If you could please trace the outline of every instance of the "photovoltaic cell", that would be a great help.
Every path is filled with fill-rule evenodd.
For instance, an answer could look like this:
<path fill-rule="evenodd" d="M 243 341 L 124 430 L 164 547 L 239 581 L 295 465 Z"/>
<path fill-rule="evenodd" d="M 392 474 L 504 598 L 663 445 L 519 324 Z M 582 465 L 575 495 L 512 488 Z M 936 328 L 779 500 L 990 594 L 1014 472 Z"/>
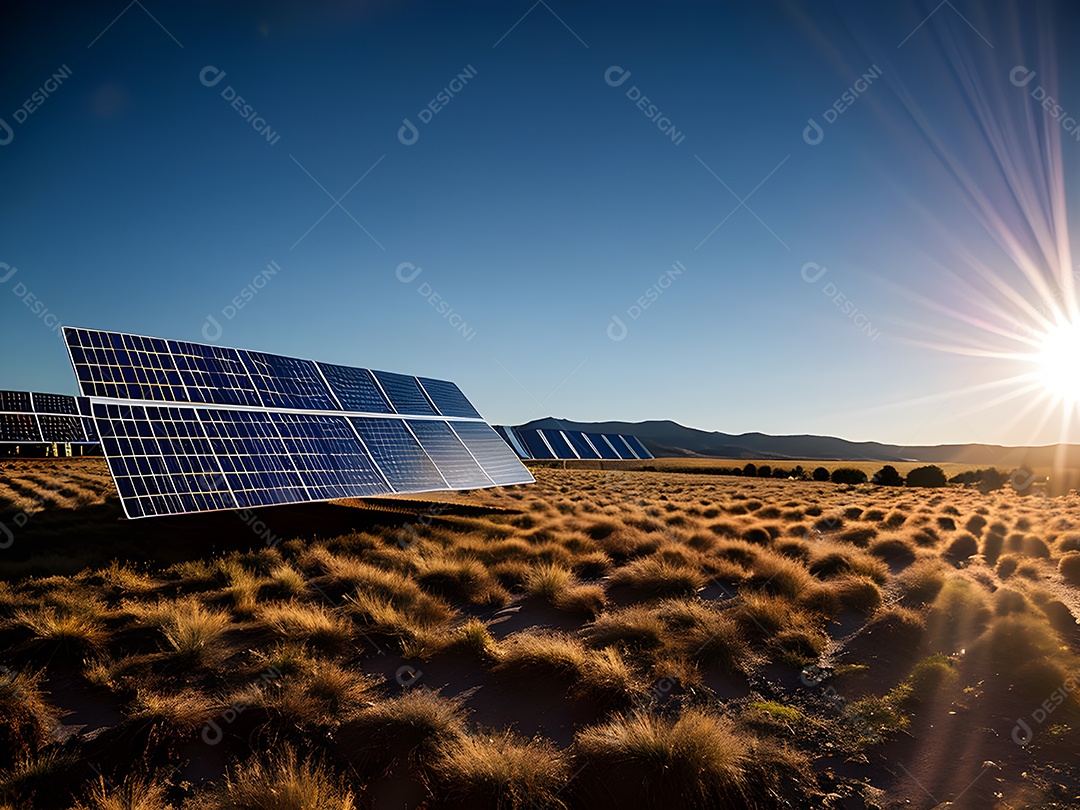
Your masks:
<path fill-rule="evenodd" d="M 75 415 L 78 413 L 75 398 L 71 396 L 55 394 L 32 392 L 31 397 L 34 412 L 41 414 Z"/>
<path fill-rule="evenodd" d="M 81 392 L 86 396 L 150 401 L 187 402 L 187 396 L 179 370 L 165 340 L 125 334 L 76 329 L 65 327 L 64 331 Z"/>
<path fill-rule="evenodd" d="M 635 456 L 629 447 L 620 435 L 614 434 L 604 434 L 604 437 L 607 439 L 621 459 L 630 460 L 635 458 Z"/>
<path fill-rule="evenodd" d="M 374 375 L 390 400 L 397 413 L 409 415 L 437 415 L 436 410 L 426 396 L 417 379 L 411 376 L 381 371 L 373 371 Z"/>
<path fill-rule="evenodd" d="M 480 422 L 449 422 L 450 426 L 475 459 L 481 464 L 484 473 L 497 485 L 519 483 L 521 465 L 516 455 L 499 435 L 487 424 Z"/>
<path fill-rule="evenodd" d="M 83 425 L 83 421 L 77 416 L 41 414 L 38 417 L 43 441 L 47 443 L 55 442 L 60 443 L 85 443 L 87 439 Z"/>
<path fill-rule="evenodd" d="M 446 422 L 433 420 L 407 420 L 410 428 L 414 433 L 424 449 L 435 462 L 440 472 L 450 486 L 455 489 L 471 489 L 491 486 L 493 482 L 486 474 L 469 451 Z"/>
<path fill-rule="evenodd" d="M 480 415 L 454 382 L 421 377 L 417 378 L 428 397 L 441 415 L 449 417 L 480 418 Z"/>
<path fill-rule="evenodd" d="M 185 402 L 226 405 L 261 406 L 262 401 L 239 351 L 235 349 L 170 340 L 167 345 L 173 354 L 175 364 L 186 392 Z"/>
<path fill-rule="evenodd" d="M 507 426 L 492 426 L 496 431 L 507 443 L 521 459 L 531 458 L 530 454 L 518 436 L 514 428 Z"/>
<path fill-rule="evenodd" d="M 322 378 L 314 361 L 255 352 L 242 352 L 241 356 L 262 399 L 262 404 L 268 408 L 278 408 L 324 410 L 342 410 Z"/>
<path fill-rule="evenodd" d="M 565 459 L 573 459 L 577 457 L 561 431 L 555 430 L 541 430 L 541 432 L 554 452 L 556 458 Z"/>
<path fill-rule="evenodd" d="M 619 454 L 615 450 L 602 434 L 589 433 L 591 434 L 586 434 L 588 439 L 597 451 L 602 459 L 614 460 L 619 458 Z"/>
<path fill-rule="evenodd" d="M 101 428 L 103 449 L 127 516 L 134 517 L 236 508 L 238 504 L 226 485 L 221 469 L 193 409 L 176 407 L 106 404 L 96 403 L 92 411 Z"/>
<path fill-rule="evenodd" d="M 308 491 L 309 498 L 316 501 L 387 494 L 387 483 L 343 416 L 273 413 L 271 417 L 284 444 Z"/>
<path fill-rule="evenodd" d="M 318 363 L 319 368 L 344 410 L 365 413 L 381 413 L 392 414 L 394 410 L 389 401 L 380 389 L 371 371 L 367 369 L 348 367 L 323 363 Z"/>
<path fill-rule="evenodd" d="M 0 418 L 0 442 L 42 442 L 37 422 L 33 414 L 13 413 L 1 413 Z"/>
<path fill-rule="evenodd" d="M 350 420 L 376 463 L 396 492 L 411 493 L 450 489 L 449 485 L 403 420 L 355 417 Z"/>
<path fill-rule="evenodd" d="M 0 391 L 0 412 L 18 412 L 29 413 L 33 412 L 33 408 L 31 400 L 30 392 L 16 391 Z"/>

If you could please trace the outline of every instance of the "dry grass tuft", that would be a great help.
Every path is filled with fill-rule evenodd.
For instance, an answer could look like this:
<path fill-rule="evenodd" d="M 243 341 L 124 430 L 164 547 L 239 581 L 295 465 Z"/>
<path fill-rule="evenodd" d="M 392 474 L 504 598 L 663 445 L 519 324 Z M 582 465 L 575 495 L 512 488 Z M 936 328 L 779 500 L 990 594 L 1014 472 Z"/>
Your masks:
<path fill-rule="evenodd" d="M 130 775 L 118 786 L 107 784 L 103 776 L 90 790 L 84 800 L 73 806 L 72 810 L 170 810 L 174 806 L 168 801 L 166 786 L 162 783 L 157 783 L 141 775 Z"/>
<path fill-rule="evenodd" d="M 342 780 L 322 764 L 300 759 L 292 748 L 288 747 L 263 757 L 252 758 L 228 774 L 224 781 L 197 795 L 183 805 L 186 810 L 356 810 L 356 797 L 344 784 Z"/>
<path fill-rule="evenodd" d="M 619 585 L 625 585 L 650 597 L 662 597 L 692 594 L 705 584 L 705 576 L 696 568 L 651 556 L 636 560 L 616 570 L 612 577 L 612 583 Z"/>

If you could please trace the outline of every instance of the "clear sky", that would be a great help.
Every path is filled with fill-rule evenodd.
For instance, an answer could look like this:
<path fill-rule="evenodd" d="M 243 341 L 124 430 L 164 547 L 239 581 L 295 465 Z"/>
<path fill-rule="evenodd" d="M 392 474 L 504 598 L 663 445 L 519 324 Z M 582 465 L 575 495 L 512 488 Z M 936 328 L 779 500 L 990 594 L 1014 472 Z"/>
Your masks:
<path fill-rule="evenodd" d="M 1048 400 L 1044 378 L 1025 379 L 1042 334 L 1075 310 L 1068 205 L 1075 209 L 1080 138 L 1076 11 L 1051 3 L 886 3 L 383 2 L 244 3 L 121 1 L 72 4 L 6 3 L 0 12 L 0 388 L 76 392 L 56 323 L 207 342 L 455 380 L 491 422 L 516 423 L 546 415 L 586 421 L 665 419 L 724 432 L 814 433 L 903 444 L 1053 442 L 1063 435 L 1063 407 Z M 1068 439 L 1080 441 L 1075 412 L 1064 421 Z"/>

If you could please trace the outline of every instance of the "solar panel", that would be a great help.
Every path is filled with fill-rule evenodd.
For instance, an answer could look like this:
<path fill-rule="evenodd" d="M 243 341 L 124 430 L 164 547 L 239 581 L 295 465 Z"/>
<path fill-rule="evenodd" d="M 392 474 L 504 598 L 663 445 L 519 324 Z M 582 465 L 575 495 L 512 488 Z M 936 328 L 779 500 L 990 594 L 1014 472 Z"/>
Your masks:
<path fill-rule="evenodd" d="M 528 450 L 533 459 L 553 459 L 557 457 L 554 452 L 545 439 L 537 429 L 517 429 L 518 434 Z"/>
<path fill-rule="evenodd" d="M 395 491 L 410 493 L 452 489 L 434 463 L 402 420 L 355 417 L 351 421 L 361 439 Z"/>
<path fill-rule="evenodd" d="M 583 433 L 576 431 L 563 431 L 562 434 L 576 452 L 578 456 L 583 459 L 600 459 L 599 454 Z"/>
<path fill-rule="evenodd" d="M 541 430 L 540 432 L 547 441 L 554 454 L 555 458 L 564 459 L 574 459 L 578 457 L 561 431 L 555 430 Z"/>
<path fill-rule="evenodd" d="M 75 397 L 57 394 L 19 391 L 0 391 L 0 443 L 96 443 L 97 439 L 90 419 L 80 419 L 79 407 Z"/>
<path fill-rule="evenodd" d="M 521 465 L 516 455 L 490 426 L 481 422 L 454 422 L 450 425 L 458 437 L 481 466 L 486 474 L 497 484 L 513 484 L 519 475 L 518 469 Z"/>
<path fill-rule="evenodd" d="M 516 430 L 512 427 L 495 425 L 493 427 L 500 436 L 515 452 L 521 458 L 532 458 L 519 437 Z"/>
<path fill-rule="evenodd" d="M 619 459 L 619 455 L 602 434 L 588 433 L 590 434 L 584 434 L 588 440 L 596 450 L 602 459 L 611 460 Z"/>
<path fill-rule="evenodd" d="M 534 479 L 452 382 L 327 364 L 279 355 L 65 327 L 72 362 L 86 400 L 74 402 L 69 427 L 80 426 L 80 414 L 92 414 L 127 516 L 139 517 L 390 494 L 529 483 Z"/>
<path fill-rule="evenodd" d="M 373 373 L 398 414 L 419 415 L 438 415 L 436 410 L 425 394 L 418 380 L 412 376 L 380 371 L 374 371 Z"/>
<path fill-rule="evenodd" d="M 427 378 L 417 378 L 430 400 L 435 406 L 441 415 L 449 417 L 480 418 L 480 415 L 460 390 L 457 385 L 452 382 Z"/>
<path fill-rule="evenodd" d="M 604 438 L 608 441 L 619 456 L 620 459 L 629 460 L 635 459 L 636 457 L 621 435 L 613 434 L 604 434 Z"/>
<path fill-rule="evenodd" d="M 369 370 L 322 363 L 318 363 L 319 368 L 344 410 L 365 413 L 394 413 L 394 409 Z"/>
<path fill-rule="evenodd" d="M 429 420 L 407 420 L 409 426 L 424 449 L 432 458 L 442 475 L 453 489 L 468 489 L 492 486 L 494 482 L 485 473 L 478 462 L 446 422 Z"/>
<path fill-rule="evenodd" d="M 37 421 L 33 414 L 13 413 L 2 413 L 0 417 L 0 442 L 17 442 L 22 443 L 42 441 Z"/>
<path fill-rule="evenodd" d="M 654 457 L 637 437 L 632 435 L 623 435 L 624 440 L 639 459 L 652 459 Z"/>

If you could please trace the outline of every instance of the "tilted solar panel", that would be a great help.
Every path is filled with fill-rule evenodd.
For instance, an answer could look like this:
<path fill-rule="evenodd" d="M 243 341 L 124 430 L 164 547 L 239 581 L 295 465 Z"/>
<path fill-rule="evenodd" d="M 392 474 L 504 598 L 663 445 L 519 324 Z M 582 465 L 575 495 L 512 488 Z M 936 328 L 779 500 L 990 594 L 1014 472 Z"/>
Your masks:
<path fill-rule="evenodd" d="M 0 417 L 0 442 L 12 443 L 16 442 L 23 443 L 42 442 L 41 433 L 36 419 L 33 414 L 15 413 L 2 413 Z"/>
<path fill-rule="evenodd" d="M 395 409 L 397 413 L 411 415 L 437 415 L 435 408 L 428 399 L 416 377 L 389 372 L 375 371 L 373 373 Z"/>
<path fill-rule="evenodd" d="M 30 392 L 18 391 L 0 391 L 0 412 L 18 412 L 29 413 L 33 412 L 33 407 Z"/>
<path fill-rule="evenodd" d="M 624 440 L 639 459 L 652 459 L 653 456 L 636 436 L 630 435 L 623 435 Z"/>
<path fill-rule="evenodd" d="M 517 429 L 517 433 L 528 450 L 533 459 L 553 459 L 557 457 L 552 449 L 541 434 L 539 430 L 533 429 Z"/>
<path fill-rule="evenodd" d="M 41 414 L 38 417 L 43 440 L 47 443 L 87 443 L 87 438 L 82 419 L 76 416 Z"/>
<path fill-rule="evenodd" d="M 604 438 L 606 438 L 618 455 L 620 459 L 629 460 L 635 459 L 636 457 L 621 435 L 615 434 L 604 434 Z"/>
<path fill-rule="evenodd" d="M 82 419 L 79 415 L 79 408 L 76 398 L 68 395 L 19 391 L 0 391 L 0 443 L 76 443 L 81 444 L 96 443 L 96 436 L 91 419 Z"/>
<path fill-rule="evenodd" d="M 561 431 L 546 429 L 542 429 L 540 432 L 547 441 L 548 444 L 554 452 L 555 458 L 564 459 L 574 459 L 578 457 Z"/>
<path fill-rule="evenodd" d="M 519 459 L 526 459 L 531 457 L 514 428 L 507 426 L 492 426 L 500 436 L 514 451 L 518 455 Z"/>
<path fill-rule="evenodd" d="M 583 433 L 576 431 L 562 431 L 563 435 L 577 453 L 578 457 L 585 459 L 600 459 L 599 454 Z"/>
<path fill-rule="evenodd" d="M 71 396 L 55 394 L 31 392 L 30 394 L 34 412 L 41 414 L 72 415 L 77 415 L 78 411 L 75 398 Z"/>
<path fill-rule="evenodd" d="M 277 355 L 66 327 L 65 334 L 82 393 L 89 398 L 89 409 L 76 402 L 75 412 L 91 412 L 127 515 L 137 517 L 381 495 L 528 483 L 534 480 L 453 383 L 328 364 Z"/>
<path fill-rule="evenodd" d="M 605 438 L 602 434 L 588 433 L 590 434 L 584 434 L 590 443 L 596 450 L 602 459 L 611 460 L 615 460 L 620 458 L 618 453 Z"/>

